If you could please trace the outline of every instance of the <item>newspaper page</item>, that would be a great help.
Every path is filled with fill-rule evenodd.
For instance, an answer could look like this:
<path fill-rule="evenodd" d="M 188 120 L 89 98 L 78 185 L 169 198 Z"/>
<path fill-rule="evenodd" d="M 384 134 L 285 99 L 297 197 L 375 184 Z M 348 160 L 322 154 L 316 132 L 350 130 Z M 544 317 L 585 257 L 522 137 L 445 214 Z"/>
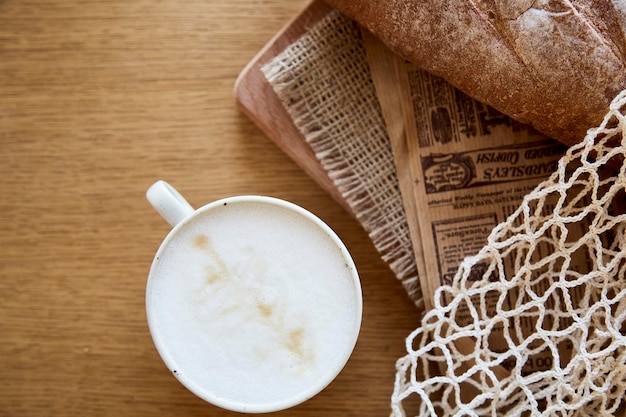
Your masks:
<path fill-rule="evenodd" d="M 566 146 L 506 116 L 489 106 L 471 98 L 442 79 L 418 68 L 395 54 L 369 33 L 365 31 L 363 39 L 372 75 L 394 151 L 400 185 L 415 247 L 418 270 L 427 308 L 432 308 L 433 293 L 441 284 L 450 284 L 464 257 L 474 255 L 483 247 L 491 230 L 518 208 L 524 196 L 555 171 L 559 160 L 566 150 Z M 394 70 L 390 70 L 390 61 Z"/>
<path fill-rule="evenodd" d="M 402 104 L 415 198 L 425 266 L 425 275 L 430 281 L 430 288 L 434 289 L 443 284 L 450 285 L 464 257 L 475 255 L 486 243 L 486 238 L 494 227 L 504 220 L 518 208 L 524 196 L 555 171 L 559 160 L 566 150 L 566 146 L 504 115 L 493 108 L 471 98 L 442 79 L 418 68 L 408 62 L 397 60 L 398 90 L 402 97 Z"/>
<path fill-rule="evenodd" d="M 504 115 L 493 108 L 469 97 L 440 78 L 420 69 L 381 46 L 379 41 L 366 33 L 364 42 L 374 81 L 396 157 L 398 176 L 406 207 L 426 309 L 433 308 L 434 293 L 439 286 L 451 283 L 464 257 L 476 255 L 486 243 L 491 230 L 516 210 L 525 196 L 557 169 L 558 161 L 567 150 L 566 146 Z M 548 368 L 550 355 L 538 354 L 527 365 L 526 373 Z M 549 249 L 538 245 L 537 257 L 544 257 Z M 487 311 L 495 310 L 496 299 L 487 300 Z M 529 334 L 536 325 L 531 319 L 524 326 Z M 538 282 L 535 289 L 539 294 L 548 283 Z M 572 236 L 584 234 L 585 230 L 570 230 Z M 395 62 L 395 71 L 387 71 L 389 61 Z M 590 261 L 583 256 L 575 261 L 584 264 Z M 513 293 L 508 303 L 519 302 Z M 509 272 L 515 265 L 505 265 Z M 563 346 L 565 356 L 569 347 Z"/>

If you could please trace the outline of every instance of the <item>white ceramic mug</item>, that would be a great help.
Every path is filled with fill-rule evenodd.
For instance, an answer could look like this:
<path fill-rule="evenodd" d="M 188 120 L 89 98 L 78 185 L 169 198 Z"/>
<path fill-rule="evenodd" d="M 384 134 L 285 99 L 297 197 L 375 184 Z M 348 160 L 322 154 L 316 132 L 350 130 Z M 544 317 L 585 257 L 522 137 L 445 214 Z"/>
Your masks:
<path fill-rule="evenodd" d="M 360 328 L 362 312 L 361 286 L 355 265 L 345 246 L 327 225 L 305 209 L 285 201 L 265 196 L 238 196 L 215 201 L 196 210 L 169 184 L 158 180 L 147 192 L 148 201 L 173 227 L 158 249 L 150 270 L 146 293 L 147 318 L 153 341 L 166 366 L 187 389 L 206 401 L 223 408 L 241 412 L 269 412 L 285 409 L 307 400 L 323 390 L 342 370 L 354 349 Z"/>

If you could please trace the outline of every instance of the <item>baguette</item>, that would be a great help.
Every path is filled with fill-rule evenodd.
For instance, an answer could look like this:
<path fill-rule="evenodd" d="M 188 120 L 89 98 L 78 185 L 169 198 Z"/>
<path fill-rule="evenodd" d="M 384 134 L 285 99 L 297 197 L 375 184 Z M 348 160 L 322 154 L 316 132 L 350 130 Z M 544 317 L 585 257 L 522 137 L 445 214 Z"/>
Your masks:
<path fill-rule="evenodd" d="M 581 140 L 589 129 L 600 124 L 613 98 L 626 87 L 626 1 L 622 0 L 516 0 L 326 0 L 329 4 L 365 27 L 398 54 L 421 68 L 441 77 L 465 93 L 523 123 L 529 124 L 546 135 L 570 145 Z"/>

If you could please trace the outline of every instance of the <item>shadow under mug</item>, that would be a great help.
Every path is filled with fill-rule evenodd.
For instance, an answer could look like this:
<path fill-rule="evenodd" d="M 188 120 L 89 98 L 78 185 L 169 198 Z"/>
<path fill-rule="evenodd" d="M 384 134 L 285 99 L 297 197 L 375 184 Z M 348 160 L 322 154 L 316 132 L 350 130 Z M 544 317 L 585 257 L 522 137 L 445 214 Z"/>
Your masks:
<path fill-rule="evenodd" d="M 362 313 L 362 295 L 358 273 L 348 250 L 331 228 L 310 212 L 292 203 L 266 196 L 241 196 L 225 198 L 208 204 L 196 210 L 170 185 L 158 180 L 146 193 L 148 201 L 173 228 L 159 247 L 150 270 L 146 291 L 146 304 L 148 323 L 155 346 L 167 367 L 186 388 L 205 401 L 229 410 L 253 413 L 279 411 L 306 401 L 324 389 L 343 369 L 354 349 L 360 329 Z"/>

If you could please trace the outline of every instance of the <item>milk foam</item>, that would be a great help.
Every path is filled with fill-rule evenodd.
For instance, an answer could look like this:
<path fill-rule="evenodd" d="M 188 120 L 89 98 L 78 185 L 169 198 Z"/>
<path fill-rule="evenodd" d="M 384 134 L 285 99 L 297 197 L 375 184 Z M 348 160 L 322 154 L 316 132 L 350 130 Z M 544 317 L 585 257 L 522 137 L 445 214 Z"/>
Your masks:
<path fill-rule="evenodd" d="M 219 401 L 244 403 L 253 408 L 286 401 L 321 384 L 320 389 L 332 379 L 337 368 L 342 366 L 355 343 L 360 321 L 360 287 L 353 281 L 354 265 L 333 239 L 321 231 L 320 226 L 311 220 L 283 207 L 266 203 L 234 201 L 202 214 L 191 224 L 181 227 L 166 249 L 160 252 L 154 263 L 148 288 L 148 313 L 152 333 L 161 354 L 173 373 L 195 393 L 211 392 Z"/>

